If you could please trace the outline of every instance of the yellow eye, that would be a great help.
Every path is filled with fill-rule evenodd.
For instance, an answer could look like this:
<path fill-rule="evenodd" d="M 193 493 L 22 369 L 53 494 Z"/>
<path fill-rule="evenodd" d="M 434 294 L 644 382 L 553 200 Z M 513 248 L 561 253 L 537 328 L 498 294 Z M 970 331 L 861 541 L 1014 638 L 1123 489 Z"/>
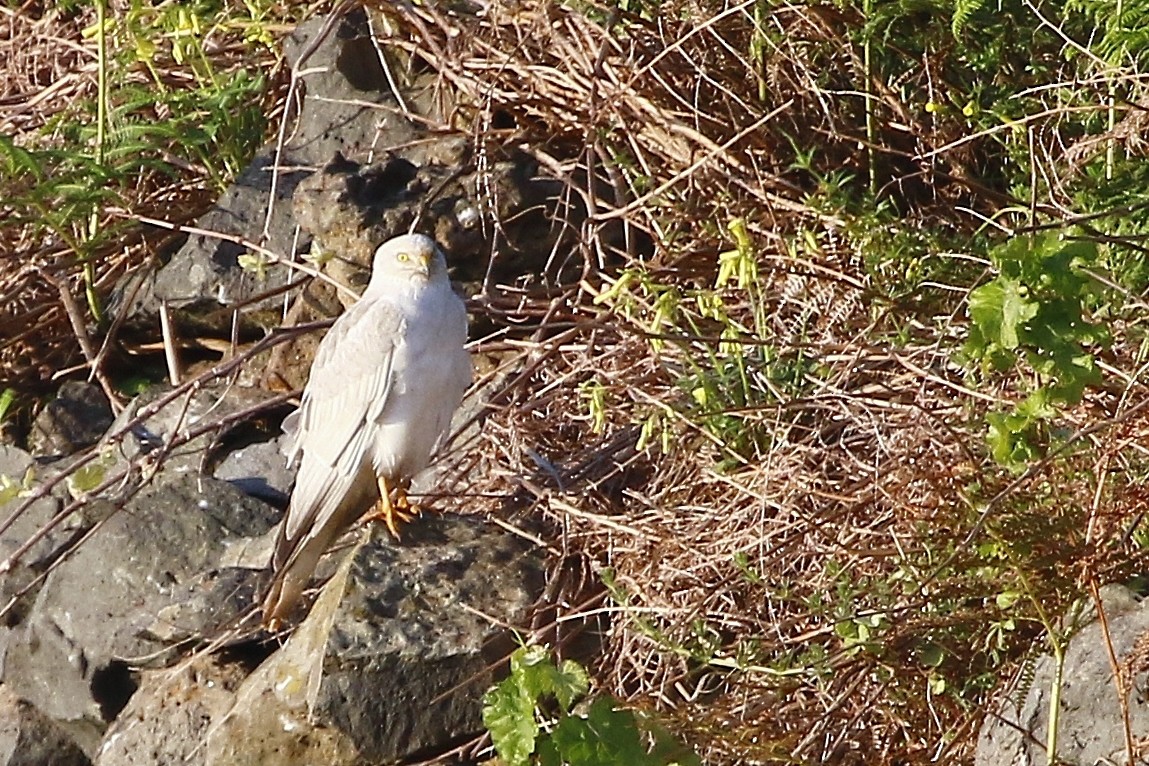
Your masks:
<path fill-rule="evenodd" d="M 400 252 L 396 257 L 399 262 L 404 263 L 410 260 L 410 255 L 404 252 Z"/>

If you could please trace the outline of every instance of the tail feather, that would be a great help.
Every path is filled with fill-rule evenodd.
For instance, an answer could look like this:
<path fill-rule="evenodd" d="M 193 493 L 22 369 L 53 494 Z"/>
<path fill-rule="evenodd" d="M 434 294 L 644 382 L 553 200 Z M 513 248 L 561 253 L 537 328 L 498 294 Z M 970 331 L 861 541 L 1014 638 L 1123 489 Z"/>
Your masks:
<path fill-rule="evenodd" d="M 270 562 L 274 575 L 262 606 L 264 625 L 278 624 L 286 619 L 299 601 L 323 555 L 332 544 L 378 497 L 377 485 L 370 469 L 353 478 L 340 476 L 325 482 L 318 481 L 319 477 L 309 475 L 313 469 L 304 461 L 288 511 L 278 533 Z"/>

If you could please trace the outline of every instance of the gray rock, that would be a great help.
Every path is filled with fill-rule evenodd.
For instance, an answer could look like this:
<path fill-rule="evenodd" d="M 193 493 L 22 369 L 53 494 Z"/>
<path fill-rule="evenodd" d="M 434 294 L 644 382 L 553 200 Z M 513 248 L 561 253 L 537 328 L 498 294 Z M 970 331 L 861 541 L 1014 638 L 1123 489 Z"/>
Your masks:
<path fill-rule="evenodd" d="M 216 478 L 228 481 L 249 495 L 277 504 L 286 504 L 294 479 L 294 471 L 288 469 L 282 449 L 283 436 L 274 440 L 247 445 L 228 453 L 215 468 L 214 474 Z"/>
<path fill-rule="evenodd" d="M 406 527 L 403 543 L 395 544 L 384 529 L 373 529 L 370 541 L 357 547 L 323 589 L 311 612 L 284 645 L 241 686 L 235 706 L 208 737 L 209 764 L 259 764 L 290 756 L 292 762 L 322 762 L 312 747 L 342 753 L 369 763 L 386 763 L 441 746 L 482 730 L 480 697 L 493 681 L 492 669 L 514 646 L 504 625 L 520 624 L 541 592 L 544 574 L 539 556 L 517 537 L 465 516 L 426 517 Z"/>
<path fill-rule="evenodd" d="M 37 500 L 17 516 L 13 517 L 26 500 L 13 490 L 34 489 L 45 476 L 46 471 L 37 467 L 31 455 L 15 447 L 0 446 L 0 481 L 12 489 L 6 494 L 16 494 L 7 503 L 0 503 L 0 523 L 12 522 L 0 535 L 0 562 L 10 563 L 10 568 L 0 578 L 0 608 L 5 607 L 25 589 L 33 588 L 10 607 L 1 623 L 11 626 L 21 622 L 36 595 L 35 582 L 77 532 L 83 523 L 79 517 L 69 518 L 35 544 L 16 561 L 9 560 L 33 535 L 46 526 L 62 507 L 60 500 L 52 495 Z"/>
<path fill-rule="evenodd" d="M 68 381 L 62 384 L 55 399 L 48 403 L 35 419 L 29 437 L 29 446 L 34 453 L 43 457 L 56 457 L 69 455 L 83 448 L 96 443 L 113 421 L 113 414 L 108 401 L 102 390 L 94 384 L 76 381 Z"/>
<path fill-rule="evenodd" d="M 268 532 L 278 514 L 226 483 L 209 478 L 187 476 L 145 488 L 52 571 L 43 585 L 26 620 L 12 632 L 3 672 L 3 682 L 67 729 L 89 756 L 94 752 L 106 725 L 134 692 L 135 684 L 131 669 L 163 656 L 167 647 L 153 640 L 155 615 L 178 599 L 180 587 L 218 564 L 230 544 Z M 182 625 L 171 627 L 189 634 L 200 633 L 218 626 Z"/>
<path fill-rule="evenodd" d="M 0 685 L 0 766 L 90 766 L 90 761 L 59 727 L 29 704 L 21 700 L 9 689 Z"/>
<path fill-rule="evenodd" d="M 335 278 L 354 284 L 356 268 L 367 264 L 377 243 L 417 226 L 448 248 L 456 278 L 472 285 L 490 277 L 494 283 L 561 281 L 560 273 L 576 280 L 582 273 L 576 238 L 582 214 L 570 208 L 562 180 L 547 177 L 524 151 L 487 146 L 482 164 L 474 159 L 474 140 L 468 135 L 442 135 L 406 118 L 397 107 L 362 11 L 353 11 L 301 62 L 326 20 L 317 18 L 298 27 L 287 47 L 287 59 L 301 66 L 304 98 L 281 153 L 274 195 L 271 186 L 276 147 L 267 146 L 196 227 L 257 242 L 284 259 L 298 258 L 310 250 L 313 235 L 321 250 L 339 256 L 327 267 Z M 229 337 L 235 304 L 251 300 L 239 317 L 248 336 L 282 322 L 283 296 L 272 293 L 295 276 L 287 266 L 269 262 L 254 268 L 240 266 L 243 245 L 195 234 L 157 272 L 128 275 L 117 287 L 109 304 L 112 315 L 132 319 L 134 325 L 153 329 L 162 300 L 173 310 L 184 335 Z M 432 74 L 410 74 L 418 68 L 392 67 L 411 109 L 445 123 L 455 118 Z M 273 209 L 266 235 L 264 221 L 269 204 Z M 488 254 L 498 251 L 498 260 L 488 269 Z M 497 227 L 487 225 L 491 216 L 500 220 Z"/>
<path fill-rule="evenodd" d="M 232 385 L 218 382 L 195 388 L 176 398 L 132 428 L 130 434 L 119 447 L 118 454 L 122 459 L 134 459 L 142 454 L 153 456 L 148 462 L 149 473 L 155 473 L 160 482 L 186 475 L 198 475 L 226 455 L 227 451 L 218 448 L 223 436 L 232 429 L 242 425 L 242 419 L 232 417 L 255 407 L 273 396 L 263 389 Z M 138 397 L 122 412 L 113 428 L 113 432 L 133 420 L 150 405 L 169 394 L 171 389 L 161 386 L 152 389 Z M 171 447 L 174 437 L 187 437 L 202 430 L 199 435 L 189 439 L 177 447 Z M 220 424 L 218 429 L 206 428 L 214 424 Z"/>
<path fill-rule="evenodd" d="M 210 640 L 222 641 L 222 645 L 246 640 L 256 631 L 253 620 L 250 628 L 231 628 L 257 604 L 268 579 L 260 572 L 270 558 L 270 544 L 260 545 L 255 541 L 250 541 L 252 547 L 260 550 L 257 560 L 249 561 L 250 566 L 226 566 L 205 571 L 193 576 L 173 590 L 172 603 L 158 609 L 152 621 L 140 626 L 139 637 L 165 645 L 185 644 L 198 645 Z M 223 555 L 228 559 L 235 548 L 244 548 L 249 541 L 241 540 Z"/>
<path fill-rule="evenodd" d="M 273 252 L 285 256 L 307 251 L 307 237 L 297 242 L 290 200 L 298 183 L 341 151 L 357 156 L 369 154 L 379 134 L 387 135 L 387 143 L 405 144 L 418 134 L 410 122 L 391 111 L 372 108 L 372 104 L 393 102 L 371 41 L 363 12 L 349 13 L 299 67 L 303 74 L 303 103 L 280 158 L 268 238 L 263 239 L 264 221 L 270 198 L 276 146 L 266 146 L 209 213 L 197 220 L 197 227 L 257 241 Z M 286 267 L 270 265 L 260 269 L 243 269 L 238 258 L 247 251 L 242 246 L 212 237 L 192 234 L 171 260 L 154 274 L 130 276 L 119 284 L 110 306 L 114 315 L 154 321 L 161 300 L 180 310 L 179 321 L 207 329 L 225 330 L 232 319 L 227 307 L 283 285 L 293 276 Z M 289 62 L 298 63 L 327 20 L 319 17 L 300 25 L 288 40 L 285 53 Z M 259 324 L 278 324 L 277 313 L 264 317 L 248 309 L 243 318 Z M 283 298 L 276 296 L 257 302 L 255 307 L 275 312 Z"/>
<path fill-rule="evenodd" d="M 1057 762 L 1081 766 L 1127 762 L 1123 719 L 1102 628 L 1096 619 L 1083 627 L 1070 641 L 1065 654 L 1059 716 Z M 981 728 L 974 762 L 979 766 L 1038 766 L 1049 762 L 1045 748 L 1049 722 L 1049 709 L 1056 662 L 1048 654 L 1036 660 L 1030 682 L 1020 689 L 1016 682 Z M 1109 585 L 1102 592 L 1109 634 L 1118 663 L 1131 673 L 1128 699 L 1130 727 L 1134 742 L 1142 742 L 1149 734 L 1149 701 L 1144 693 L 1149 677 L 1144 643 L 1149 633 L 1149 602 L 1138 602 L 1124 586 Z"/>
<path fill-rule="evenodd" d="M 120 716 L 108 730 L 99 748 L 95 761 L 98 766 L 165 766 L 169 764 L 192 766 L 206 763 L 206 753 L 202 744 L 211 723 L 227 712 L 234 703 L 236 689 L 249 672 L 241 663 L 225 663 L 214 657 L 199 655 L 171 669 L 146 671 L 141 674 L 140 687 Z"/>

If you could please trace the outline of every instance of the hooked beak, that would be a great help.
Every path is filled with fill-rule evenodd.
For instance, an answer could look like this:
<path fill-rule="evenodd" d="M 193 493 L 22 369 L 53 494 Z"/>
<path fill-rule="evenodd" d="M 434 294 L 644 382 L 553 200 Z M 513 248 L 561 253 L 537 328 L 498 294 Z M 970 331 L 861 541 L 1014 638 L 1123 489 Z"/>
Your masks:
<path fill-rule="evenodd" d="M 425 277 L 429 276 L 431 255 L 421 255 L 416 257 L 416 262 L 418 266 L 418 272 Z"/>

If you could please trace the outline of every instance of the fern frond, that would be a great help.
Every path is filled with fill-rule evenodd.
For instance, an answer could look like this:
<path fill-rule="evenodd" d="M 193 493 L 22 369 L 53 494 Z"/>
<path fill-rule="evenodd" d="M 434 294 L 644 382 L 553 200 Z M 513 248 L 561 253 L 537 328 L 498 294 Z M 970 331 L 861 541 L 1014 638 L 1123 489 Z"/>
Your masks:
<path fill-rule="evenodd" d="M 955 37 L 959 37 L 964 26 L 969 20 L 984 4 L 985 0 L 955 0 L 954 9 L 951 21 L 951 26 L 952 32 Z"/>

